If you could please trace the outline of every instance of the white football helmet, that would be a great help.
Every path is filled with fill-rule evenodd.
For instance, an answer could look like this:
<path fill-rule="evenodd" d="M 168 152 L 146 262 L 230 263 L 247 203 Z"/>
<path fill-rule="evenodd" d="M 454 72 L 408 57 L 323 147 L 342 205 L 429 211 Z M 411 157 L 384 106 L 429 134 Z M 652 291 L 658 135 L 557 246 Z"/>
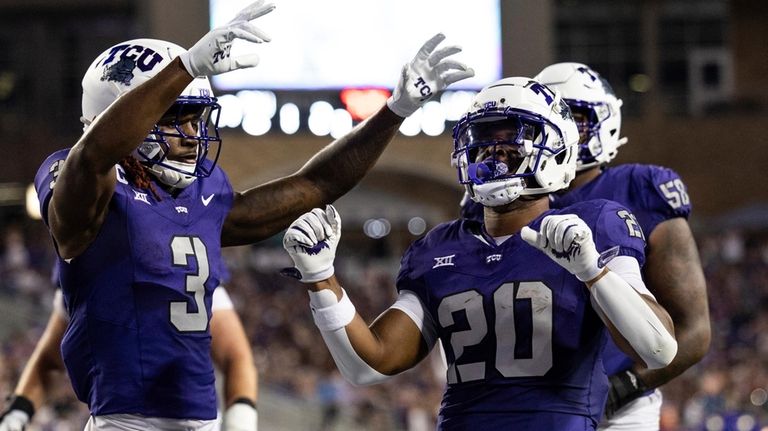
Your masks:
<path fill-rule="evenodd" d="M 500 80 L 482 89 L 476 96 L 469 110 L 453 129 L 454 147 L 452 162 L 458 171 L 460 181 L 473 201 L 492 207 L 508 204 L 520 196 L 544 194 L 565 188 L 575 176 L 578 131 L 570 110 L 557 93 L 530 78 L 514 77 Z"/>
<path fill-rule="evenodd" d="M 176 188 L 185 188 L 197 178 L 209 176 L 218 160 L 221 141 L 217 127 L 220 107 L 217 103 L 207 77 L 196 77 L 182 92 L 176 102 L 162 117 L 134 152 L 134 156 L 142 163 L 163 183 Z M 84 125 L 84 131 L 119 97 L 153 77 L 185 49 L 173 43 L 152 39 L 135 39 L 112 46 L 96 58 L 83 77 L 82 114 L 81 120 Z M 198 141 L 196 163 L 187 163 L 166 159 L 169 148 L 166 137 Z M 182 130 L 183 120 L 188 121 L 191 116 L 195 125 L 196 135 L 187 134 Z M 215 150 L 209 151 L 213 143 Z M 207 158 L 210 151 L 211 160 Z"/>
<path fill-rule="evenodd" d="M 550 65 L 542 70 L 534 79 L 561 93 L 563 98 L 573 112 L 581 136 L 577 169 L 579 171 L 607 163 L 614 159 L 620 146 L 627 142 L 627 138 L 620 138 L 622 100 L 617 98 L 609 83 L 596 72 L 584 64 L 567 62 Z"/>

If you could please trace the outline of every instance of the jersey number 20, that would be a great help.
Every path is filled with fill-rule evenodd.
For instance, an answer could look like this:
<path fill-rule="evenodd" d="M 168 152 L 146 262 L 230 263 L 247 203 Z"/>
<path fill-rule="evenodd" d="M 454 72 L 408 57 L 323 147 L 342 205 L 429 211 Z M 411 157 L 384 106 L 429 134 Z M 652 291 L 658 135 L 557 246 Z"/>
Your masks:
<path fill-rule="evenodd" d="M 544 283 L 540 282 L 503 283 L 494 293 L 493 298 L 495 313 L 496 354 L 494 367 L 505 377 L 520 377 L 541 376 L 547 373 L 552 366 L 552 329 L 553 321 L 552 292 Z M 450 343 L 455 359 L 449 367 L 447 374 L 448 383 L 465 382 L 484 379 L 486 375 L 486 362 L 458 363 L 466 348 L 478 344 L 487 336 L 488 324 L 484 308 L 482 295 L 474 289 L 443 298 L 438 308 L 439 323 L 444 329 L 454 324 L 453 313 L 464 310 L 469 329 L 455 332 L 451 335 Z M 531 334 L 518 334 L 515 317 L 515 300 L 527 300 L 531 305 Z M 532 355 L 528 358 L 515 358 L 515 346 L 518 341 L 530 344 Z M 515 284 L 519 285 L 515 294 Z"/>

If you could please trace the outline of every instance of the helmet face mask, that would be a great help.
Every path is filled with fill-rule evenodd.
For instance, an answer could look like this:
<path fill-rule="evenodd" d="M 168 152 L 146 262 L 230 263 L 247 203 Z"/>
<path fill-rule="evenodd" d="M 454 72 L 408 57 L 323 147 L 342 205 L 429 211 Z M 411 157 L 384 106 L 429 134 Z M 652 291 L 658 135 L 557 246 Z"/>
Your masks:
<path fill-rule="evenodd" d="M 454 149 L 452 160 L 458 172 L 459 182 L 465 186 L 468 195 L 475 201 L 487 206 L 498 206 L 508 204 L 520 196 L 545 194 L 566 187 L 575 175 L 576 146 L 578 139 L 578 133 L 569 108 L 555 93 L 535 81 L 525 78 L 506 78 L 485 88 L 477 95 L 471 108 L 454 128 Z"/>
<path fill-rule="evenodd" d="M 174 188 L 183 188 L 191 184 L 195 179 L 210 176 L 218 159 L 221 145 L 218 127 L 220 107 L 216 101 L 207 77 L 196 77 L 183 91 L 172 106 L 155 125 L 143 142 L 132 154 L 161 182 Z M 106 50 L 91 64 L 82 81 L 83 91 L 82 100 L 84 131 L 119 97 L 153 77 L 176 57 L 186 50 L 170 42 L 152 39 L 137 39 L 118 44 Z M 183 160 L 174 160 L 172 145 L 175 140 L 188 146 L 194 141 L 197 146 L 194 161 L 188 157 Z"/>
<path fill-rule="evenodd" d="M 141 145 L 136 149 L 135 154 L 140 161 L 151 168 L 160 169 L 170 169 L 185 177 L 202 178 L 209 176 L 219 158 L 221 147 L 221 139 L 219 135 L 218 124 L 220 108 L 214 99 L 210 102 L 202 102 L 197 98 L 185 96 L 180 96 L 175 103 L 161 118 Z M 195 156 L 194 160 L 176 161 L 169 157 L 172 152 L 170 140 L 176 140 L 188 143 L 192 141 L 196 142 Z M 204 162 L 210 160 L 210 164 Z"/>
<path fill-rule="evenodd" d="M 627 142 L 627 138 L 620 138 L 622 101 L 617 98 L 609 83 L 596 72 L 584 64 L 576 63 L 557 63 L 544 69 L 534 78 L 556 91 L 560 92 L 576 118 L 581 138 L 577 168 L 577 172 L 607 163 L 614 159 L 620 146 Z"/>

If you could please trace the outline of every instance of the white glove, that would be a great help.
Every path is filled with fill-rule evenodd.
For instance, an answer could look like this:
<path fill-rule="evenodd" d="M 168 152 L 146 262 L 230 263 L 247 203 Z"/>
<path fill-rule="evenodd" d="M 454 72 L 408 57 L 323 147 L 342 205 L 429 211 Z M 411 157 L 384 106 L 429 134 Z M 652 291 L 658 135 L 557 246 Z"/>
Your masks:
<path fill-rule="evenodd" d="M 30 422 L 31 418 L 34 413 L 34 406 L 30 400 L 23 396 L 17 395 L 2 415 L 0 423 L 0 431 L 24 431 L 26 425 Z"/>
<path fill-rule="evenodd" d="M 438 33 L 423 45 L 411 62 L 403 66 L 400 79 L 391 96 L 387 101 L 387 106 L 398 116 L 405 118 L 412 114 L 437 93 L 443 90 L 454 82 L 474 76 L 474 70 L 455 60 L 445 60 L 449 56 L 461 52 L 461 48 L 457 46 L 449 46 L 436 51 L 436 47 L 446 38 L 442 33 Z"/>
<path fill-rule="evenodd" d="M 521 237 L 529 244 L 541 250 L 557 263 L 579 279 L 584 282 L 591 280 L 598 276 L 603 270 L 598 264 L 600 257 L 592 237 L 592 232 L 585 222 L 577 216 L 572 214 L 554 215 L 545 217 L 541 223 L 539 233 L 525 225 L 521 231 Z"/>
<path fill-rule="evenodd" d="M 229 56 L 233 39 L 242 39 L 256 43 L 268 42 L 272 39 L 264 32 L 250 22 L 255 19 L 272 11 L 276 6 L 271 3 L 264 4 L 264 0 L 259 0 L 242 9 L 234 19 L 227 24 L 212 30 L 204 36 L 192 47 L 187 51 L 179 56 L 185 68 L 193 77 L 214 75 L 238 69 L 256 66 L 259 62 L 259 57 L 255 54 L 246 55 L 234 58 Z"/>
<path fill-rule="evenodd" d="M 288 227 L 283 239 L 283 245 L 293 260 L 296 268 L 301 274 L 301 281 L 307 283 L 320 281 L 330 278 L 334 273 L 334 261 L 337 247 L 341 233 L 341 220 L 339 214 L 332 205 L 326 205 L 325 211 L 317 207 L 301 216 Z"/>
<path fill-rule="evenodd" d="M 222 431 L 257 431 L 258 414 L 256 409 L 254 406 L 241 402 L 235 402 L 224 412 Z"/>
<path fill-rule="evenodd" d="M 5 415 L 0 423 L 0 431 L 24 431 L 25 427 L 29 422 L 30 418 L 26 413 L 20 410 L 11 410 Z"/>

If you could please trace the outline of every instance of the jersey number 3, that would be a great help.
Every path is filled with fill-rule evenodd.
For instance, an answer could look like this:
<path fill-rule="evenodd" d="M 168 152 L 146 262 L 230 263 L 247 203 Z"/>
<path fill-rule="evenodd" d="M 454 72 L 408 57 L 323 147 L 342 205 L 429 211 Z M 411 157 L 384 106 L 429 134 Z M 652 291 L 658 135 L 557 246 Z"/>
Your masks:
<path fill-rule="evenodd" d="M 209 276 L 209 264 L 205 244 L 197 237 L 178 236 L 173 238 L 171 244 L 174 266 L 189 266 L 188 256 L 193 256 L 197 262 L 198 269 L 197 274 L 186 274 L 185 291 L 193 296 L 197 312 L 188 312 L 188 301 L 175 301 L 170 303 L 170 321 L 180 332 L 203 331 L 207 330 L 208 318 L 204 301 L 205 289 L 204 285 Z"/>
<path fill-rule="evenodd" d="M 494 293 L 493 298 L 495 314 L 495 328 L 496 340 L 495 369 L 505 377 L 518 377 L 541 376 L 547 373 L 552 366 L 552 339 L 553 311 L 551 290 L 542 282 L 503 283 Z M 464 311 L 469 329 L 451 333 L 450 346 L 453 351 L 454 361 L 450 364 L 447 374 L 448 383 L 464 382 L 484 379 L 486 375 L 486 362 L 458 363 L 466 348 L 478 344 L 487 336 L 488 326 L 482 295 L 474 289 L 443 298 L 438 308 L 439 323 L 444 329 L 454 325 L 454 313 Z M 525 301 L 531 305 L 529 334 L 516 325 L 515 301 Z M 526 343 L 531 353 L 530 357 L 522 358 L 515 357 L 516 343 Z"/>

